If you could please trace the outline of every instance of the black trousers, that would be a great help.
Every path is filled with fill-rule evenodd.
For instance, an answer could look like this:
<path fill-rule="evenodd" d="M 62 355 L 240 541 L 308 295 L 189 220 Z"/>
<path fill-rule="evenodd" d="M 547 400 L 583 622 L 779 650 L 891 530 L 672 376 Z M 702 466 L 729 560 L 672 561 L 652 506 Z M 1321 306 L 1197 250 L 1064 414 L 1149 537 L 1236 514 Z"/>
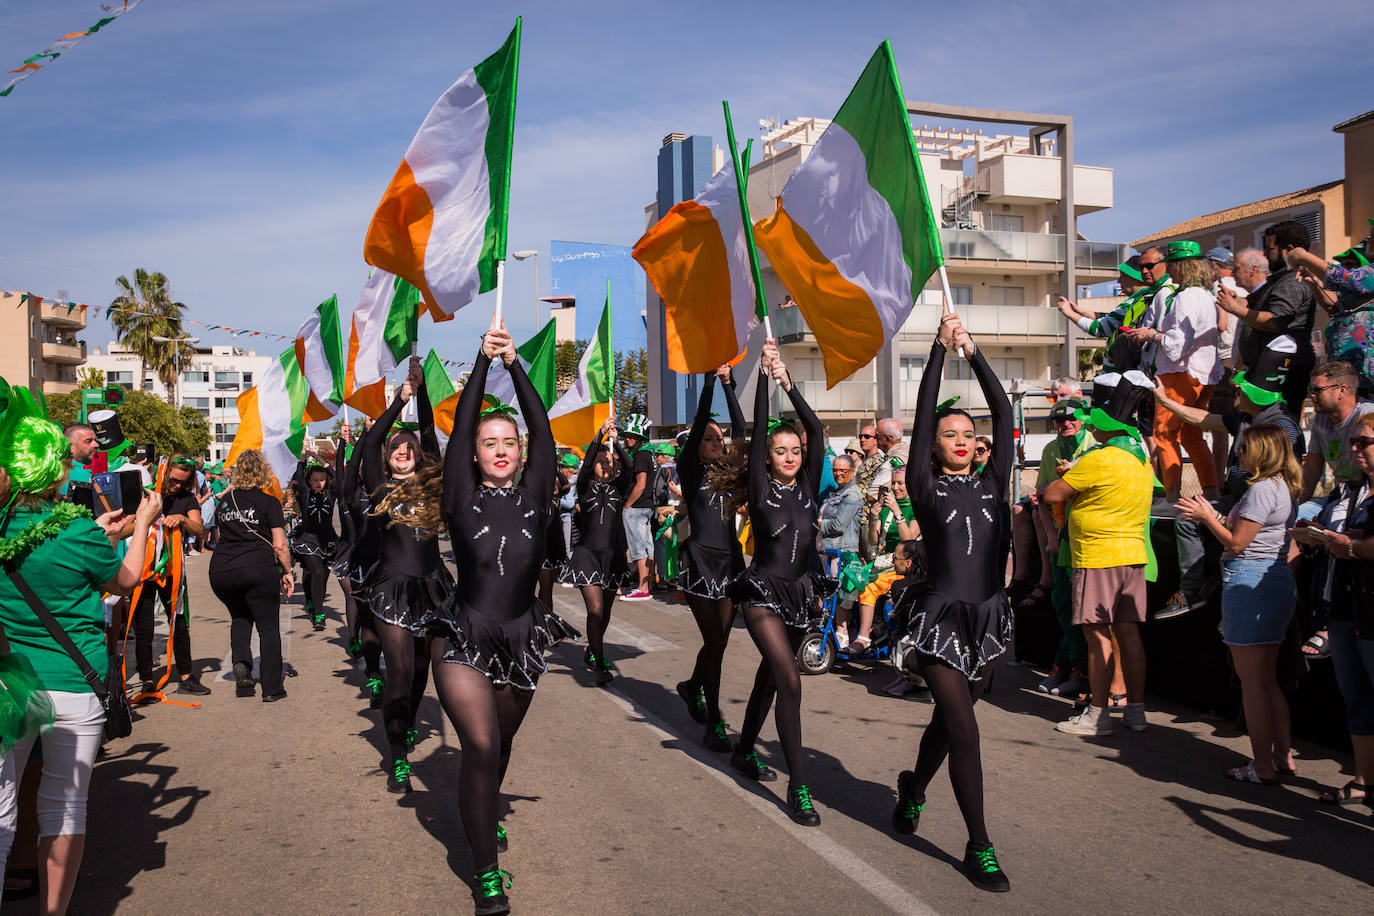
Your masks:
<path fill-rule="evenodd" d="M 145 581 L 136 607 L 132 608 L 135 639 L 135 658 L 140 680 L 153 681 L 153 641 L 155 622 L 154 611 L 156 603 L 160 601 L 171 619 L 173 660 L 179 676 L 194 675 L 190 645 L 188 612 L 178 607 L 170 585 L 158 586 Z"/>
<path fill-rule="evenodd" d="M 259 637 L 260 661 L 259 681 L 263 697 L 281 692 L 283 672 L 280 632 L 280 577 L 273 566 L 259 569 L 211 573 L 210 583 L 215 595 L 229 610 L 231 621 L 230 637 L 232 662 L 253 666 L 250 640 L 252 631 L 255 626 Z"/>

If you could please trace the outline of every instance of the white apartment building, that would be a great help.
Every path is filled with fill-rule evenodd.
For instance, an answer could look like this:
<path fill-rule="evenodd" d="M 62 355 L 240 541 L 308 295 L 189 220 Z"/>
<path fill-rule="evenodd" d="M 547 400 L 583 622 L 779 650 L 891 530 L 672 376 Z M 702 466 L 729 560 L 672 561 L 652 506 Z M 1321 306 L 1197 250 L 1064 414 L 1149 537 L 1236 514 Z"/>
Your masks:
<path fill-rule="evenodd" d="M 219 461 L 226 457 L 238 430 L 239 418 L 237 407 L 237 397 L 254 386 L 268 367 L 271 358 L 227 345 L 197 348 L 190 368 L 182 373 L 176 388 L 176 406 L 192 407 L 206 417 L 211 433 L 210 460 Z M 118 385 L 133 390 L 141 363 L 138 356 L 112 341 L 104 351 L 96 347 L 87 357 L 84 367 L 104 371 L 107 385 Z M 145 369 L 144 378 L 137 383 L 141 389 L 165 399 L 166 388 L 151 369 Z"/>

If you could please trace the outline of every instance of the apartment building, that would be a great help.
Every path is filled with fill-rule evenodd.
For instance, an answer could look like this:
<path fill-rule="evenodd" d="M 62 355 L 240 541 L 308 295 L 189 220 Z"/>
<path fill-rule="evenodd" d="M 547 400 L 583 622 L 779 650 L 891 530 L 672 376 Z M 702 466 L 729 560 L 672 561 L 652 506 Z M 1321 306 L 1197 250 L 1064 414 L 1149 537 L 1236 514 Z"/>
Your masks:
<path fill-rule="evenodd" d="M 1002 382 L 1037 389 L 1062 374 L 1076 374 L 1076 329 L 1069 327 L 1053 305 L 1059 294 L 1073 295 L 1079 286 L 1114 280 L 1130 249 L 1124 243 L 1088 241 L 1077 230 L 1077 217 L 1112 207 L 1112 169 L 1072 161 L 1072 118 L 908 103 L 921 166 L 938 219 L 952 302 Z M 850 378 L 827 390 L 821 354 L 799 308 L 779 307 L 788 294 L 765 259 L 762 277 L 774 330 L 795 382 L 834 435 L 849 435 L 874 418 L 886 415 L 909 416 L 941 316 L 943 296 L 938 276 L 932 277 L 906 324 L 877 358 Z M 762 155 L 750 170 L 748 192 L 751 215 L 756 220 L 772 212 L 789 176 L 807 157 L 829 122 L 819 118 L 798 118 L 768 128 L 762 137 Z M 987 406 L 966 361 L 948 359 L 941 384 L 945 397 L 960 395 L 960 405 L 976 412 Z M 695 403 L 690 395 L 673 405 L 661 343 L 650 343 L 651 396 L 659 378 L 661 423 L 688 422 L 682 402 Z M 664 145 L 693 143 L 691 154 L 671 158 L 694 164 L 712 161 L 700 152 L 706 138 L 669 135 Z M 660 300 L 648 290 L 651 338 L 662 325 Z M 985 134 L 988 124 L 1020 126 L 1019 132 Z M 930 126 L 921 120 L 933 116 L 954 126 Z M 647 211 L 665 210 L 662 199 Z"/>
<path fill-rule="evenodd" d="M 269 358 L 227 344 L 197 348 L 190 368 L 181 374 L 176 387 L 176 406 L 192 407 L 206 417 L 211 432 L 210 459 L 217 462 L 226 457 L 238 430 L 239 418 L 237 407 L 237 397 L 256 384 L 269 365 Z M 107 385 L 119 385 L 131 390 L 136 386 L 161 398 L 167 398 L 166 387 L 151 369 L 145 369 L 143 378 L 139 380 L 140 361 L 138 356 L 113 341 L 104 352 L 94 348 L 84 365 L 104 371 Z"/>
<path fill-rule="evenodd" d="M 86 310 L 84 306 L 62 300 L 44 299 L 19 291 L 0 291 L 0 376 L 13 385 L 22 385 L 48 396 L 71 393 L 78 388 L 77 370 L 86 358 L 86 344 L 75 336 L 87 327 Z M 59 290 L 59 296 L 65 297 L 65 292 Z"/>

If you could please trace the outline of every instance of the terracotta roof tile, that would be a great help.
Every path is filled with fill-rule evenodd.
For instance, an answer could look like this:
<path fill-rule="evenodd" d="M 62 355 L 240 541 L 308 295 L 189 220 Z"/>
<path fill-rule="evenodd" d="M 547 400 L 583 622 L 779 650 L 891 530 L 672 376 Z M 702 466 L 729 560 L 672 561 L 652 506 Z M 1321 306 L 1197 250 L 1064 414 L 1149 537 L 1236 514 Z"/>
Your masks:
<path fill-rule="evenodd" d="M 1322 193 L 1343 184 L 1343 179 L 1192 218 L 1130 243 L 1137 249 L 1163 239 L 1175 239 L 1228 223 L 1247 219 L 1317 200 Z"/>
<path fill-rule="evenodd" d="M 1352 127 L 1374 119 L 1374 109 L 1363 114 L 1350 119 L 1334 126 L 1332 130 L 1336 132 L 1341 132 Z"/>

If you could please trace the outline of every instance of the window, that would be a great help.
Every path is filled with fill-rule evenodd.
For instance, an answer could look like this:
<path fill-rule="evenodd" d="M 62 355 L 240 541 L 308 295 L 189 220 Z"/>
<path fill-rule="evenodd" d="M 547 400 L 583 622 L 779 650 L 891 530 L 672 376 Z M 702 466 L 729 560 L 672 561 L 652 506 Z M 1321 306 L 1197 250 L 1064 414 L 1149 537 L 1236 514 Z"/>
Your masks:
<path fill-rule="evenodd" d="M 900 356 L 899 361 L 899 370 L 898 379 L 904 381 L 919 381 L 922 376 L 926 362 L 926 358 L 921 356 Z"/>
<path fill-rule="evenodd" d="M 187 397 L 182 399 L 183 406 L 192 408 L 208 417 L 210 399 L 203 397 Z"/>
<path fill-rule="evenodd" d="M 1004 382 L 1025 377 L 1025 360 L 1021 358 L 1011 358 L 989 357 L 987 361 L 994 374 Z M 944 376 L 945 380 L 971 380 L 975 378 L 969 361 L 962 359 L 946 359 Z"/>
<path fill-rule="evenodd" d="M 970 364 L 967 360 L 955 358 L 951 360 L 947 355 L 944 367 L 944 380 L 968 380 L 974 377 Z"/>
<path fill-rule="evenodd" d="M 118 385 L 132 390 L 133 384 L 133 371 L 108 371 L 105 373 L 106 385 Z"/>
<path fill-rule="evenodd" d="M 181 377 L 183 383 L 208 383 L 210 380 L 208 371 L 201 371 L 194 370 L 183 372 Z"/>
<path fill-rule="evenodd" d="M 989 227 L 992 231 L 1023 232 L 1024 217 L 1018 214 L 992 213 L 989 217 Z"/>
<path fill-rule="evenodd" d="M 1025 292 L 1023 287 L 989 286 L 988 291 L 989 303 L 995 305 L 1007 305 L 1024 306 Z"/>
<path fill-rule="evenodd" d="M 214 388 L 217 390 L 236 390 L 239 386 L 239 373 L 230 371 L 214 371 Z"/>
<path fill-rule="evenodd" d="M 951 285 L 950 290 L 950 295 L 954 306 L 970 305 L 973 301 L 973 285 Z"/>
<path fill-rule="evenodd" d="M 244 389 L 247 389 L 253 387 L 253 376 L 252 372 L 244 372 L 242 375 L 242 385 Z"/>
<path fill-rule="evenodd" d="M 214 397 L 214 407 L 217 409 L 228 409 L 236 406 L 236 398 L 232 397 Z"/>
<path fill-rule="evenodd" d="M 1234 255 L 1237 254 L 1234 241 L 1234 236 L 1230 234 L 1224 234 L 1217 237 L 1217 246 L 1225 248 Z"/>

